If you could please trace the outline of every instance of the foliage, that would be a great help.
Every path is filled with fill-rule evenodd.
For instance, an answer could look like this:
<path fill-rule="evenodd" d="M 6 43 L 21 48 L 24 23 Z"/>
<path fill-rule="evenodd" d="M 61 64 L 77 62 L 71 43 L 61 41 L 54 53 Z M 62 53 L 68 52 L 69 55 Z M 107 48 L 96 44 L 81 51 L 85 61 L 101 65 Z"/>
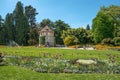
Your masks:
<path fill-rule="evenodd" d="M 89 23 L 86 27 L 86 30 L 90 30 L 90 28 Z"/>
<path fill-rule="evenodd" d="M 0 14 L 0 31 L 3 26 L 3 21 L 4 21 L 1 16 Z"/>
<path fill-rule="evenodd" d="M 76 29 L 68 29 L 67 31 L 63 31 L 62 36 L 63 40 L 68 36 L 74 36 L 78 39 L 78 43 L 82 44 L 93 43 L 92 38 L 92 36 L 91 31 L 86 30 L 82 28 L 78 28 Z"/>
<path fill-rule="evenodd" d="M 120 46 L 107 45 L 99 44 L 97 44 L 95 48 L 97 49 L 95 50 L 111 50 L 120 51 Z M 113 40 L 112 43 L 113 45 Z"/>
<path fill-rule="evenodd" d="M 44 45 L 45 43 L 45 36 L 41 36 L 39 41 L 41 45 Z"/>
<path fill-rule="evenodd" d="M 6 42 L 6 34 L 5 31 L 6 33 L 6 28 L 4 26 L 4 21 L 1 16 L 0 14 L 0 44 L 5 44 Z"/>
<path fill-rule="evenodd" d="M 114 37 L 119 37 L 120 36 L 119 32 L 120 34 L 120 15 L 119 17 L 120 13 L 119 10 L 120 12 L 120 6 L 112 5 L 108 7 L 102 7 L 101 10 L 102 11 L 107 15 L 109 15 L 113 20 L 114 18 L 114 23 L 115 21 L 114 26 Z"/>
<path fill-rule="evenodd" d="M 114 37 L 116 38 L 112 38 L 114 39 L 112 40 L 114 44 L 114 45 L 119 46 L 120 44 L 120 37 Z"/>
<path fill-rule="evenodd" d="M 9 12 L 6 16 L 5 23 L 4 23 L 6 30 L 6 34 L 7 38 L 6 36 L 7 42 L 9 42 L 11 40 L 15 41 L 15 32 L 16 34 L 14 23 L 13 16 L 12 12 L 10 15 Z"/>
<path fill-rule="evenodd" d="M 108 45 L 112 44 L 112 39 L 110 38 L 106 38 L 102 40 L 102 44 Z"/>
<path fill-rule="evenodd" d="M 14 21 L 16 29 L 17 34 L 16 32 L 16 42 L 21 45 L 28 45 L 27 40 L 28 31 L 29 29 L 28 30 L 29 26 L 27 19 L 24 14 L 24 9 L 22 3 L 19 1 L 16 5 L 16 7 L 13 14 L 14 14 L 15 23 Z"/>
<path fill-rule="evenodd" d="M 108 15 L 107 15 L 104 13 L 100 11 L 97 15 L 96 18 L 94 18 L 92 26 L 92 30 L 94 38 L 95 43 L 99 43 L 105 38 L 113 38 L 114 24 L 113 25 L 114 22 L 112 18 Z"/>
<path fill-rule="evenodd" d="M 65 30 L 65 31 L 71 27 L 68 25 L 68 24 L 61 20 L 58 20 L 54 22 L 55 34 L 55 43 L 61 45 L 63 45 L 63 39 L 61 38 L 62 34 L 62 31 Z"/>
<path fill-rule="evenodd" d="M 64 43 L 64 44 L 68 46 L 77 44 L 78 43 L 78 39 L 74 36 L 67 36 L 66 38 L 65 36 Z"/>
<path fill-rule="evenodd" d="M 48 26 L 52 29 L 54 30 L 55 34 L 55 43 L 61 45 L 63 45 L 63 38 L 62 40 L 61 35 L 63 30 L 66 30 L 71 27 L 63 21 L 62 20 L 58 20 L 54 22 L 53 22 L 49 19 L 43 19 L 41 23 L 40 21 L 40 29 L 41 29 L 47 25 Z"/>
<path fill-rule="evenodd" d="M 36 9 L 31 6 L 32 5 L 27 6 L 24 8 L 22 3 L 19 1 L 18 1 L 14 10 L 13 13 L 8 13 L 6 16 L 5 20 L 4 22 L 1 16 L 0 17 L 0 44 L 9 44 L 9 41 L 14 41 L 18 43 L 20 45 L 28 45 L 28 42 L 33 42 L 33 44 L 39 43 L 38 42 L 38 31 L 34 29 L 36 20 L 35 17 L 38 13 L 37 14 Z M 34 34 L 34 38 L 33 36 Z M 31 27 L 33 28 L 30 28 Z"/>
<path fill-rule="evenodd" d="M 8 13 L 6 16 L 5 21 L 3 20 L 1 16 L 0 17 L 0 44 L 5 44 L 12 40 L 16 42 L 21 45 L 26 45 L 37 44 L 39 40 L 38 39 L 38 27 L 35 26 L 40 26 L 40 30 L 41 29 L 47 25 L 48 26 L 52 29 L 54 30 L 55 34 L 55 44 L 59 45 L 63 45 L 64 43 L 64 39 L 68 36 L 75 36 L 78 40 L 80 44 L 90 44 L 95 42 L 96 43 L 101 43 L 102 40 L 106 38 L 111 38 L 120 37 L 120 11 L 120 6 L 118 6 L 112 5 L 107 7 L 103 6 L 100 10 L 96 16 L 93 20 L 92 25 L 92 32 L 91 32 L 89 24 L 86 27 L 86 29 L 80 28 L 74 29 L 70 29 L 70 25 L 61 20 L 57 20 L 54 22 L 53 22 L 49 19 L 43 19 L 42 22 L 41 21 L 39 25 L 36 25 L 36 15 L 38 14 L 36 9 L 30 5 L 24 7 L 22 3 L 19 1 L 18 1 L 14 10 L 12 13 Z M 37 30 L 33 29 L 36 28 L 37 28 Z"/>
<path fill-rule="evenodd" d="M 49 26 L 50 28 L 54 28 L 54 23 L 49 19 L 43 19 L 40 23 L 40 29 L 44 28 L 45 26 Z"/>
<path fill-rule="evenodd" d="M 47 73 L 47 72 L 52 73 L 107 73 L 108 70 L 110 74 L 111 72 L 118 73 L 120 73 L 119 71 L 117 72 L 115 71 L 120 69 L 117 68 L 119 67 L 119 63 L 115 62 L 115 57 L 113 55 L 109 55 L 108 53 L 107 57 L 109 58 L 108 62 L 107 60 L 98 60 L 94 61 L 92 60 L 78 60 L 80 61 L 79 63 L 77 59 L 77 62 L 75 58 L 75 60 L 65 60 L 64 58 L 64 60 L 57 58 L 53 59 L 55 58 L 50 59 L 52 58 L 45 58 L 41 59 L 38 57 L 22 57 L 12 56 L 6 59 L 8 60 L 10 65 L 19 66 L 34 70 L 38 72 Z M 111 68 L 113 69 L 109 69 L 109 67 Z"/>
<path fill-rule="evenodd" d="M 30 4 L 29 6 L 25 6 L 25 16 L 26 16 L 29 23 L 30 28 L 31 27 L 35 27 L 36 19 L 37 18 L 35 18 L 38 13 L 37 12 L 35 8 L 33 8 Z"/>
<path fill-rule="evenodd" d="M 100 10 L 97 15 L 93 20 L 92 27 L 93 34 L 95 43 L 99 43 L 105 38 L 110 38 L 119 37 L 120 33 L 120 15 L 119 17 L 120 13 L 119 10 L 120 12 L 120 6 L 110 5 L 112 6 L 107 7 L 103 6 Z"/>
<path fill-rule="evenodd" d="M 28 42 L 29 45 L 34 45 L 38 43 L 33 39 L 29 39 Z"/>
<path fill-rule="evenodd" d="M 69 45 L 73 43 L 72 37 L 68 36 L 66 38 L 65 36 L 64 43 L 65 45 Z"/>
<path fill-rule="evenodd" d="M 36 27 L 32 27 L 31 29 L 30 27 L 30 31 L 28 36 L 29 36 L 28 44 L 30 45 L 34 45 L 38 44 L 39 40 L 38 39 L 39 36 L 38 31 L 39 29 Z"/>

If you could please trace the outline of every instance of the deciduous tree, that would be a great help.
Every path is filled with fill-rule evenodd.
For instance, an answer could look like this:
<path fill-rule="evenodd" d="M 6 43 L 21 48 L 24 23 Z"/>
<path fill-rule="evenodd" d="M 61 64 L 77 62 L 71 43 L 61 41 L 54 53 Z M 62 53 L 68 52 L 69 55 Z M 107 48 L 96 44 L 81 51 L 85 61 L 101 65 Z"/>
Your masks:
<path fill-rule="evenodd" d="M 99 43 L 105 38 L 113 38 L 114 26 L 114 22 L 113 18 L 111 18 L 108 14 L 107 16 L 104 12 L 100 11 L 100 13 L 99 11 L 97 15 L 94 19 L 92 25 L 92 30 L 94 38 L 95 43 Z"/>
<path fill-rule="evenodd" d="M 63 39 L 61 38 L 63 30 L 65 31 L 71 27 L 68 25 L 68 24 L 61 20 L 58 20 L 54 22 L 55 34 L 55 40 L 56 44 L 57 44 L 63 45 L 64 43 L 63 44 Z"/>

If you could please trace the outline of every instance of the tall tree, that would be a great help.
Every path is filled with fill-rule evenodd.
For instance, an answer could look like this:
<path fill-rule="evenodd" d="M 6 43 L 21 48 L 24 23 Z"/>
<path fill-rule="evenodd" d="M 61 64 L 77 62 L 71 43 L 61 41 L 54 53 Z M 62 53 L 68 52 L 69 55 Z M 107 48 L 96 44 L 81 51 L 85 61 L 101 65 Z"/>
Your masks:
<path fill-rule="evenodd" d="M 54 24 L 55 32 L 55 40 L 56 44 L 60 44 L 63 45 L 64 43 L 63 44 L 63 39 L 61 38 L 63 29 L 64 31 L 70 28 L 70 26 L 68 24 L 61 20 L 57 20 L 57 22 L 56 20 Z"/>
<path fill-rule="evenodd" d="M 29 25 L 29 36 L 28 34 L 29 38 L 28 43 L 29 45 L 33 45 L 38 44 L 38 36 L 39 38 L 38 33 L 38 28 L 36 26 L 36 15 L 38 14 L 35 8 L 34 8 L 30 5 L 28 6 L 26 6 L 25 9 L 25 15 L 28 21 Z"/>
<path fill-rule="evenodd" d="M 89 24 L 87 24 L 86 29 L 86 30 L 90 30 L 90 28 Z"/>
<path fill-rule="evenodd" d="M 5 22 L 4 25 L 5 23 L 7 38 L 6 36 L 7 41 L 14 40 L 15 40 L 15 30 L 13 18 L 13 15 L 8 13 L 6 16 Z"/>
<path fill-rule="evenodd" d="M 0 14 L 0 31 L 1 31 L 4 23 L 2 22 L 4 21 L 1 16 Z"/>
<path fill-rule="evenodd" d="M 92 29 L 95 43 L 99 43 L 105 38 L 113 38 L 114 25 L 114 21 L 113 18 L 112 18 L 108 15 L 107 15 L 101 11 L 99 11 L 97 15 L 93 20 Z"/>
<path fill-rule="evenodd" d="M 25 9 L 25 16 L 26 16 L 29 23 L 30 28 L 31 27 L 34 27 L 36 22 L 36 15 L 38 14 L 35 8 L 34 8 L 30 5 L 28 6 L 26 6 Z"/>
<path fill-rule="evenodd" d="M 120 6 L 112 5 L 108 7 L 102 7 L 101 10 L 102 11 L 107 15 L 108 15 L 113 18 L 115 22 L 114 23 L 114 37 L 120 37 Z"/>
<path fill-rule="evenodd" d="M 0 44 L 5 44 L 6 42 L 6 30 L 4 26 L 4 21 L 1 16 L 0 14 Z"/>
<path fill-rule="evenodd" d="M 19 1 L 16 5 L 16 7 L 14 11 L 15 22 L 16 32 L 17 32 L 16 35 L 16 42 L 17 40 L 18 44 L 23 45 L 27 45 L 27 40 L 28 28 L 29 24 L 28 26 L 28 21 L 26 17 L 24 15 L 24 11 L 22 3 Z"/>

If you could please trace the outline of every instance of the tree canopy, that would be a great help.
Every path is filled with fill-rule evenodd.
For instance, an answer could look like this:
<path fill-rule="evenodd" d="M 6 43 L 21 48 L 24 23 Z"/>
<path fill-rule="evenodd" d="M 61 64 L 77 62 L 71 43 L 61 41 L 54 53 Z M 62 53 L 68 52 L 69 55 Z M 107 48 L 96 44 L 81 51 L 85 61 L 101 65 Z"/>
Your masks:
<path fill-rule="evenodd" d="M 113 6 L 105 7 L 103 6 L 100 10 L 97 15 L 93 20 L 92 25 L 92 30 L 95 43 L 100 43 L 103 39 L 108 38 L 109 38 L 119 37 L 120 31 L 120 11 L 119 13 L 120 9 L 120 6 L 116 6 L 112 5 Z"/>
<path fill-rule="evenodd" d="M 7 44 L 10 40 L 14 41 L 20 45 L 35 45 L 41 43 L 40 41 L 39 43 L 39 32 L 43 27 L 48 26 L 53 30 L 54 30 L 55 35 L 55 44 L 62 45 L 74 45 L 79 43 L 80 44 L 86 44 L 97 43 L 101 43 L 101 42 L 109 44 L 120 45 L 119 40 L 120 42 L 120 6 L 112 5 L 107 7 L 103 6 L 98 12 L 95 18 L 93 19 L 91 28 L 89 24 L 87 24 L 87 26 L 83 28 L 82 27 L 78 28 L 71 28 L 70 25 L 62 20 L 57 20 L 53 22 L 53 21 L 48 18 L 43 20 L 37 24 L 36 21 L 36 15 L 38 14 L 36 8 L 35 8 L 30 5 L 25 6 L 19 1 L 18 1 L 12 13 L 7 13 L 7 14 L 4 20 L 1 15 L 0 18 L 0 44 Z M 42 43 L 44 43 L 44 37 L 43 39 L 41 38 L 43 40 Z"/>

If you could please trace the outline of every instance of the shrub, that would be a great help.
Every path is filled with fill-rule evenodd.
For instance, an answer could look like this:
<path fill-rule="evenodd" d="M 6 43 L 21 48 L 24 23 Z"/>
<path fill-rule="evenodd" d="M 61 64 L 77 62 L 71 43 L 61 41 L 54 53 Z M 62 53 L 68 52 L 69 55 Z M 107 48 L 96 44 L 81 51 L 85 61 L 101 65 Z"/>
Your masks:
<path fill-rule="evenodd" d="M 64 40 L 64 44 L 68 46 L 73 45 L 74 45 L 76 44 L 76 46 L 79 41 L 77 40 L 79 39 L 74 36 L 67 36 Z"/>
<path fill-rule="evenodd" d="M 109 50 L 111 50 L 120 51 L 120 48 L 116 48 L 112 47 L 114 48 L 109 48 Z"/>
<path fill-rule="evenodd" d="M 3 57 L 1 52 L 0 54 L 0 65 L 1 65 L 3 61 Z"/>
<path fill-rule="evenodd" d="M 33 39 L 29 39 L 31 40 L 28 40 L 29 45 L 34 45 L 38 43 Z"/>
<path fill-rule="evenodd" d="M 112 39 L 110 38 L 106 38 L 102 40 L 102 44 L 108 45 L 112 44 Z"/>
<path fill-rule="evenodd" d="M 96 50 L 105 50 L 109 48 L 111 47 L 107 45 L 105 45 L 97 44 L 96 46 Z"/>
<path fill-rule="evenodd" d="M 1 52 L 0 53 L 0 66 L 3 66 L 8 64 Z"/>
<path fill-rule="evenodd" d="M 113 42 L 115 46 L 119 46 L 120 44 L 120 37 L 117 37 L 113 38 L 112 42 Z"/>

